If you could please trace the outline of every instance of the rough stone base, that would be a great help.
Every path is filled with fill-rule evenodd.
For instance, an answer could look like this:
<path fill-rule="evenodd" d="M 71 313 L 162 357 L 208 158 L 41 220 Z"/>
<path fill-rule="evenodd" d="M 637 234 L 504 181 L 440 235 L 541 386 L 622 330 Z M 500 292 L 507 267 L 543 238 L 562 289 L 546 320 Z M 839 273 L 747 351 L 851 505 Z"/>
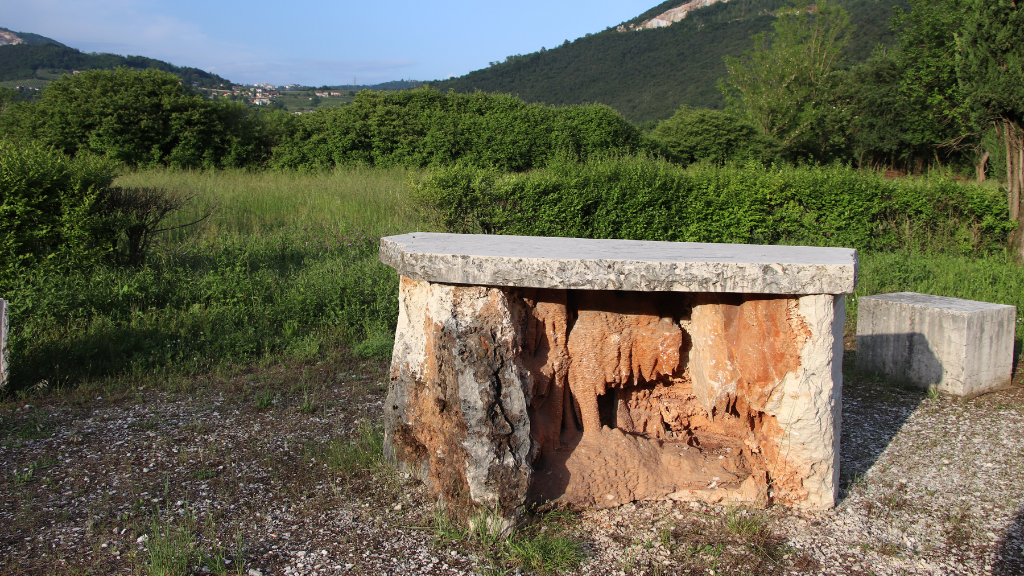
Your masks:
<path fill-rule="evenodd" d="M 553 500 L 576 506 L 613 506 L 636 500 L 664 499 L 780 503 L 817 508 L 832 507 L 836 492 L 841 370 L 841 334 L 845 311 L 843 297 L 560 290 L 449 285 L 401 279 L 400 312 L 386 412 L 386 449 L 400 468 L 420 477 L 449 501 L 478 503 L 514 516 L 527 503 Z"/>

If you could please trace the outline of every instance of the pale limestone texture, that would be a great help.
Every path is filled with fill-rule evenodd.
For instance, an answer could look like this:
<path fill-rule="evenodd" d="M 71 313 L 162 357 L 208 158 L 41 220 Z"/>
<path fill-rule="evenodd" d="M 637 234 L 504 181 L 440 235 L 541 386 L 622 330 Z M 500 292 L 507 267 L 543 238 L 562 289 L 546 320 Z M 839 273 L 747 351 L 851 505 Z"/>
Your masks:
<path fill-rule="evenodd" d="M 434 282 L 475 285 L 596 290 L 759 293 L 764 294 L 829 294 L 852 293 L 856 282 L 856 251 L 851 249 L 672 242 L 426 233 L 411 233 L 380 239 L 380 259 L 406 277 Z"/>
<path fill-rule="evenodd" d="M 846 297 L 842 294 L 764 294 L 685 291 L 641 292 L 450 284 L 436 281 L 440 251 L 408 251 L 409 243 L 382 244 L 382 261 L 400 264 L 400 271 L 431 270 L 430 278 L 401 278 L 400 309 L 385 418 L 386 452 L 403 469 L 426 481 L 449 502 L 485 505 L 512 518 L 531 502 L 556 501 L 572 506 L 607 507 L 637 500 L 667 499 L 786 504 L 817 509 L 833 506 L 837 493 L 842 341 Z M 628 279 L 614 279 L 615 259 L 593 259 L 586 279 L 595 285 L 628 284 Z M 503 254 L 486 254 L 487 244 L 477 243 L 485 257 L 474 260 L 505 282 L 514 268 Z M 789 262 L 766 269 L 787 271 L 770 284 L 793 286 L 807 262 Z M 714 246 L 701 245 L 715 257 L 694 261 L 723 263 Z M 647 245 L 648 261 L 630 260 L 641 267 L 659 255 Z M 556 269 L 574 269 L 566 256 Z M 850 257 L 850 278 L 855 276 L 855 257 Z M 593 245 L 576 249 L 586 256 Z"/>
<path fill-rule="evenodd" d="M 692 0 L 670 9 L 638 24 L 630 24 L 629 26 L 621 25 L 617 27 L 618 31 L 623 32 L 629 30 L 640 30 L 667 27 L 686 18 L 688 14 L 694 10 L 706 7 L 721 1 L 726 2 L 729 0 Z"/>
<path fill-rule="evenodd" d="M 521 335 L 516 329 L 522 319 L 512 317 L 521 311 L 502 289 L 433 284 L 402 278 L 400 293 L 400 310 L 391 373 L 391 384 L 385 406 L 385 452 L 400 468 L 433 485 L 437 491 L 451 501 L 466 499 L 514 515 L 521 511 L 532 472 L 527 457 L 531 448 L 529 419 L 525 396 L 529 376 L 510 356 L 521 347 Z"/>
<path fill-rule="evenodd" d="M 914 293 L 895 293 L 860 298 L 857 331 L 857 369 L 895 380 L 960 396 L 970 397 L 1008 387 L 1011 381 L 1016 310 L 1014 306 Z"/>

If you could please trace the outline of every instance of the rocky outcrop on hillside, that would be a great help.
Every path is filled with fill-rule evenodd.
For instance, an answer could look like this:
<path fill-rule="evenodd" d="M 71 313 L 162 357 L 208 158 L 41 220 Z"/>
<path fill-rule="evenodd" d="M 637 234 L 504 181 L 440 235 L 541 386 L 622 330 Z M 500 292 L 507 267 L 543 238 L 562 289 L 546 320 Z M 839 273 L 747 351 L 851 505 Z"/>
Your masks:
<path fill-rule="evenodd" d="M 617 28 L 619 31 L 638 30 L 667 27 L 674 23 L 685 19 L 689 13 L 697 9 L 709 6 L 719 2 L 727 2 L 730 0 L 692 0 L 681 5 L 666 11 L 652 18 L 645 20 L 639 24 L 621 25 Z"/>
<path fill-rule="evenodd" d="M 0 46 L 5 45 L 21 44 L 25 42 L 16 34 L 12 32 L 5 30 L 0 30 Z"/>

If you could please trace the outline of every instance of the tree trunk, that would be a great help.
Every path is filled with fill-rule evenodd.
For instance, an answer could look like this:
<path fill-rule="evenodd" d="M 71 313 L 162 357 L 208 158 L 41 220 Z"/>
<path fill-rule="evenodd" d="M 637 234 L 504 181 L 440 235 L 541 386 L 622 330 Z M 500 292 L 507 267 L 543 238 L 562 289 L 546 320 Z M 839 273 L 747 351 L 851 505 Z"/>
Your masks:
<path fill-rule="evenodd" d="M 1017 221 L 1018 225 L 1011 237 L 1011 244 L 1017 253 L 1017 260 L 1024 262 L 1024 213 L 1021 203 L 1024 186 L 1024 128 L 1012 120 L 1004 118 L 1002 130 L 1007 152 L 1007 182 L 1009 213 L 1011 219 Z"/>
<path fill-rule="evenodd" d="M 976 179 L 977 183 L 983 183 L 986 179 L 986 165 L 988 160 L 990 156 L 990 152 L 986 150 L 979 160 L 976 164 Z"/>

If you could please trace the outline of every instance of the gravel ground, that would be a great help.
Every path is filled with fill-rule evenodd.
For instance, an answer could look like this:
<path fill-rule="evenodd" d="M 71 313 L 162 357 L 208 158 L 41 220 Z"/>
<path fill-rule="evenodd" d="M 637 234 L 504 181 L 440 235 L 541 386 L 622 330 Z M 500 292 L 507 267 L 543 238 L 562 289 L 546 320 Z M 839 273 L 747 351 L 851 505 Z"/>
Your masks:
<path fill-rule="evenodd" d="M 3 574 L 151 574 L 168 547 L 193 551 L 179 573 L 239 573 L 253 576 L 321 574 L 469 574 L 533 572 L 522 560 L 468 539 L 440 539 L 435 524 L 436 504 L 423 486 L 345 457 L 380 417 L 384 393 L 384 365 L 343 363 L 255 368 L 241 374 L 162 383 L 156 389 L 126 385 L 36 396 L 0 405 L 0 542 Z M 538 514 L 524 532 L 565 534 L 581 547 L 583 562 L 566 572 L 585 574 L 1024 574 L 1024 386 L 968 400 L 930 396 L 848 376 L 844 394 L 842 449 L 843 500 L 833 511 L 810 513 L 775 507 L 763 511 L 658 502 L 630 504 L 616 509 L 556 515 Z"/>

